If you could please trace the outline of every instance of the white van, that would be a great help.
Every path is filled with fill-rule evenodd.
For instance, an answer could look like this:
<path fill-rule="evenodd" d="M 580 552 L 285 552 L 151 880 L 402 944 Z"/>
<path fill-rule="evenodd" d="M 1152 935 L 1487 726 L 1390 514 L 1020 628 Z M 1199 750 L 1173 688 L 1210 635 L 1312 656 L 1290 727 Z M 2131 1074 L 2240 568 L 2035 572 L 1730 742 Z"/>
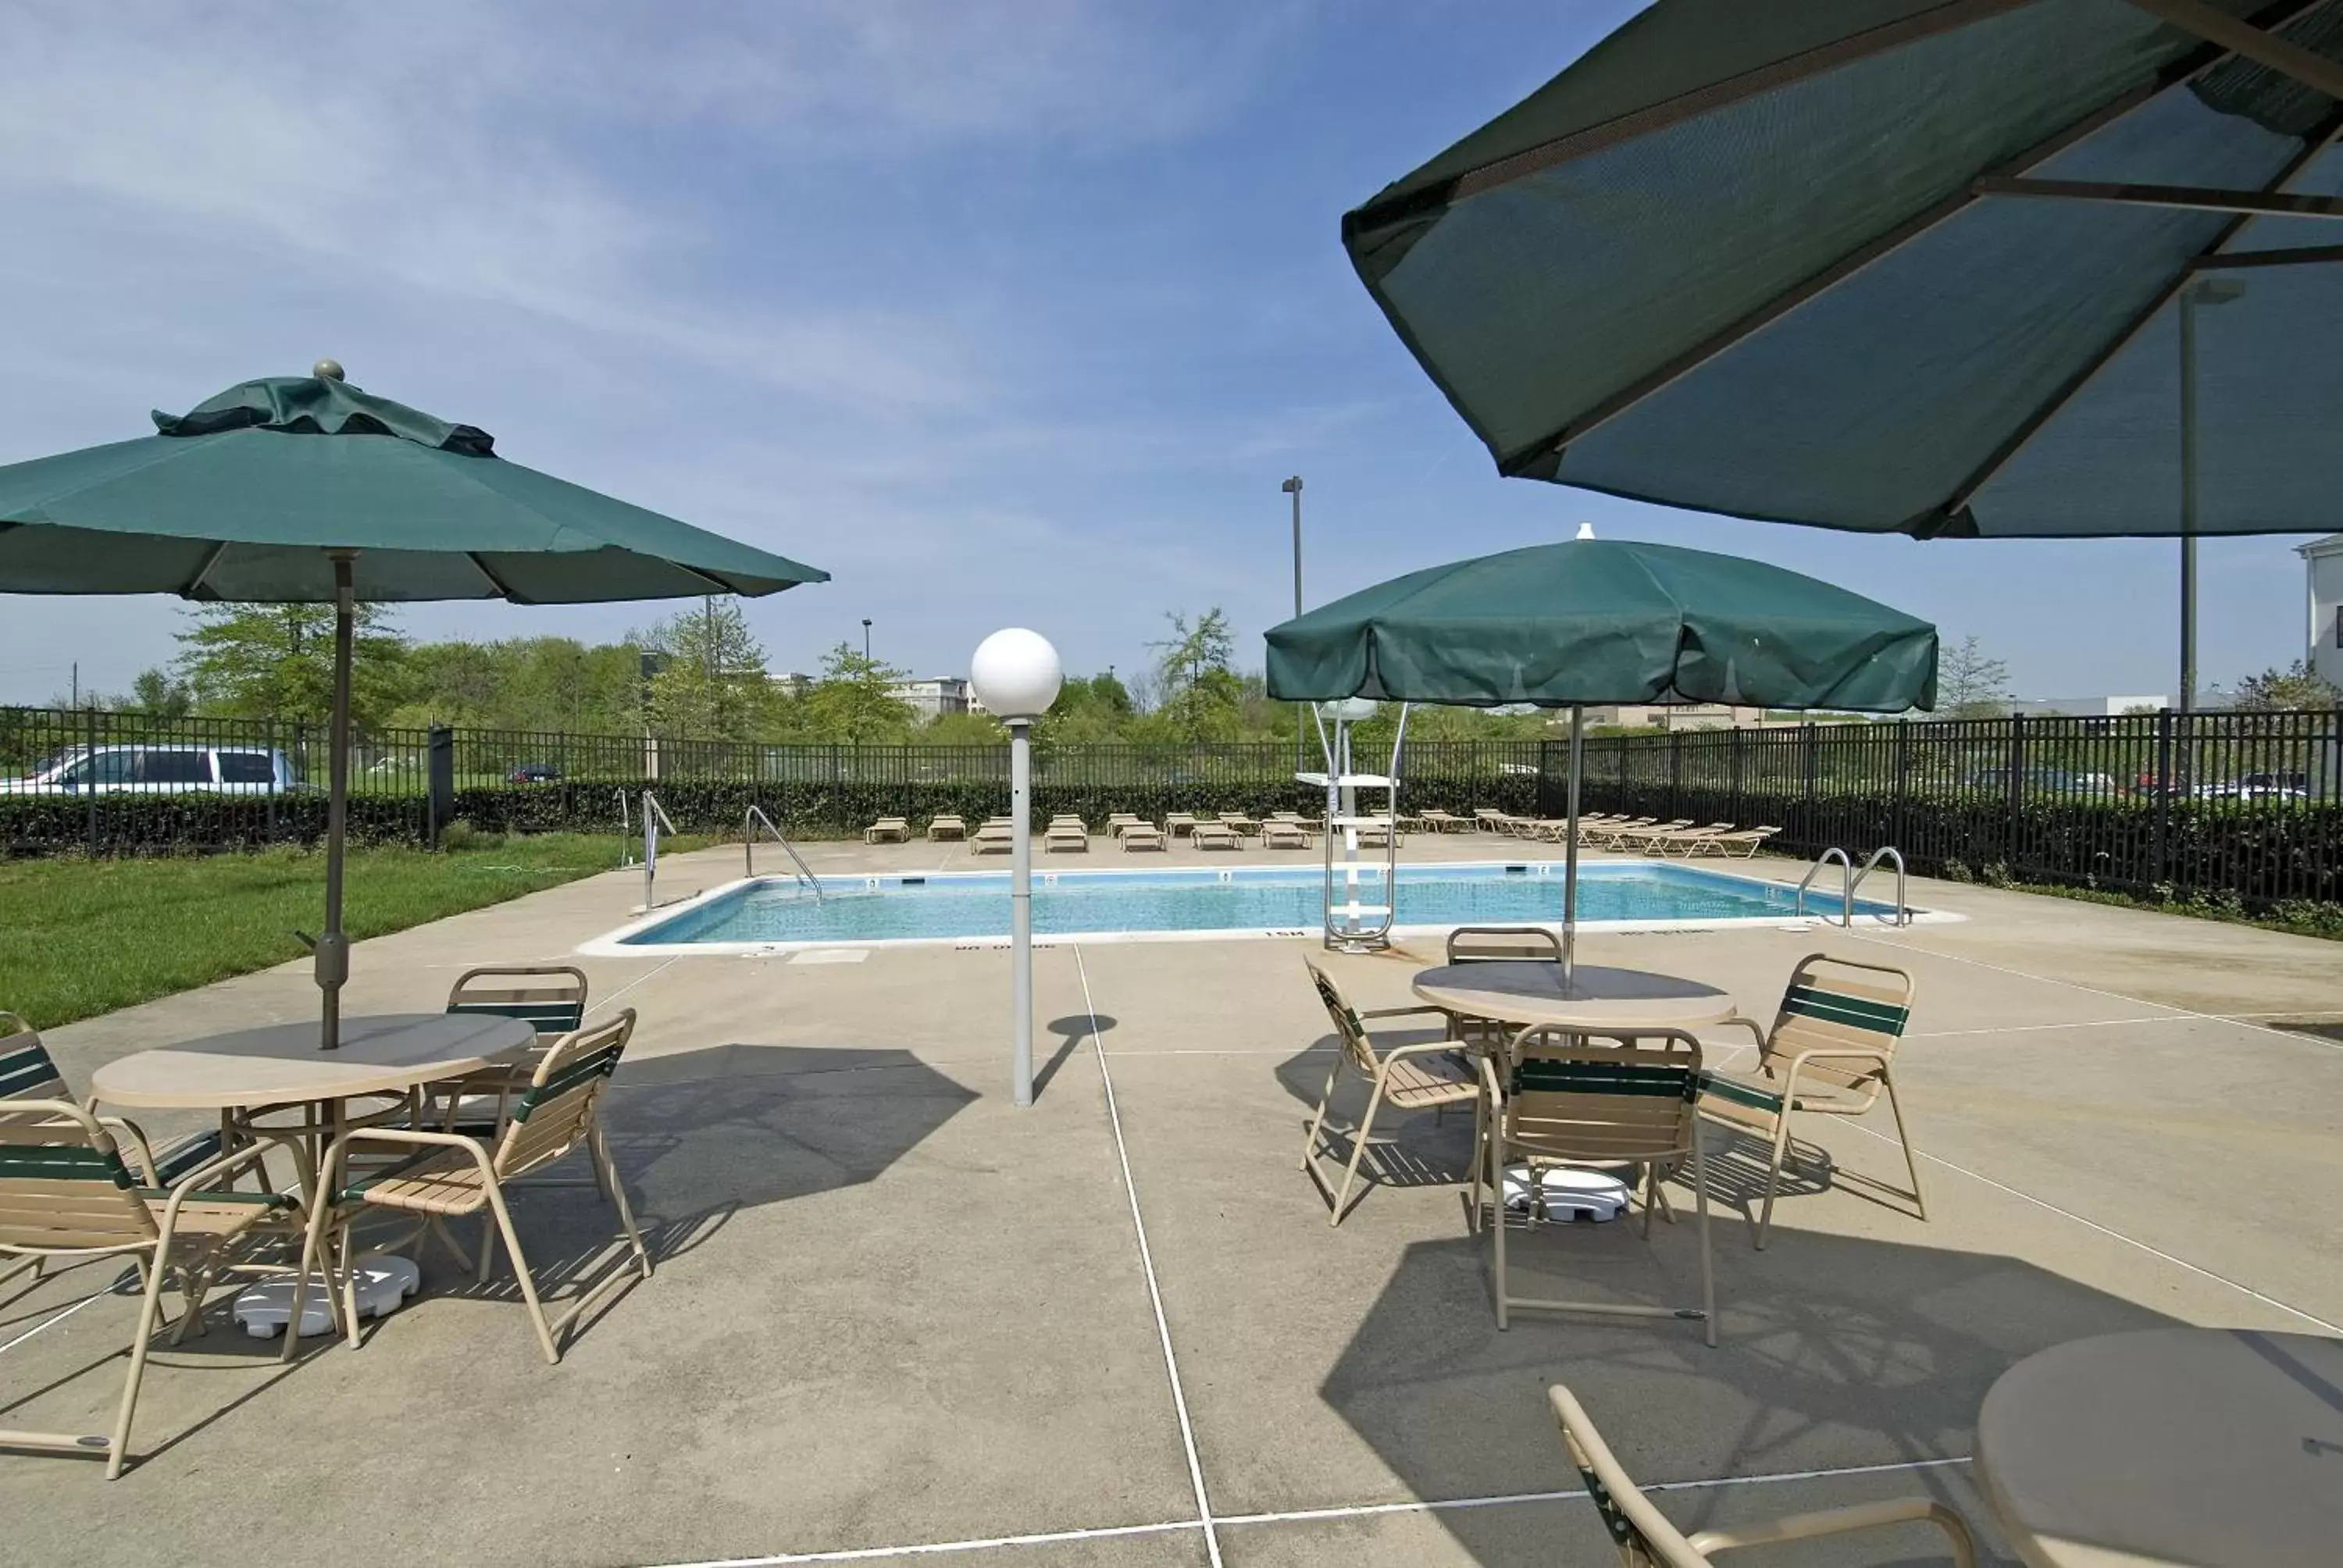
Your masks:
<path fill-rule="evenodd" d="M 22 779 L 0 779 L 0 794 L 172 794 L 176 793 L 278 794 L 299 786 L 299 777 L 284 752 L 276 749 L 235 745 L 121 744 L 74 749 Z"/>

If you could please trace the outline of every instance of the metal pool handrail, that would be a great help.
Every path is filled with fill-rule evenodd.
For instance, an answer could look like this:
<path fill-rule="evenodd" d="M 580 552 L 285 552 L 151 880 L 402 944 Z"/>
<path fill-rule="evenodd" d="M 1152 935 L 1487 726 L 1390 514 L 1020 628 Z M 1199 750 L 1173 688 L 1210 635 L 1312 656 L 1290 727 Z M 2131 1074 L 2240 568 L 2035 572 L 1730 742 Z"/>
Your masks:
<path fill-rule="evenodd" d="M 653 792 L 646 788 L 641 794 L 641 819 L 643 826 L 645 885 L 644 910 L 647 913 L 656 907 L 655 887 L 657 869 L 659 839 L 661 824 L 669 834 L 678 831 Z"/>
<path fill-rule="evenodd" d="M 1842 891 L 1843 911 L 1843 924 L 1851 926 L 1853 863 L 1849 855 L 1844 849 L 1834 846 L 1825 850 L 1816 859 L 1798 886 L 1796 891 L 1796 912 L 1800 917 L 1805 914 L 1805 900 L 1810 886 L 1825 866 L 1835 861 L 1844 868 Z"/>
<path fill-rule="evenodd" d="M 748 808 L 744 817 L 744 871 L 746 876 L 754 878 L 753 849 L 754 845 L 754 825 L 759 822 L 763 824 L 771 839 L 780 845 L 794 865 L 799 882 L 810 889 L 818 904 L 821 901 L 822 894 L 820 882 L 794 848 L 761 808 L 752 803 Z"/>
<path fill-rule="evenodd" d="M 1859 869 L 1855 870 L 1845 890 L 1846 914 L 1843 923 L 1851 926 L 1852 901 L 1864 879 L 1884 859 L 1892 859 L 1896 873 L 1896 890 L 1895 924 L 1900 928 L 1910 923 L 1907 898 L 1907 874 L 1905 861 L 1899 850 L 1893 847 L 1882 847 L 1872 854 Z"/>

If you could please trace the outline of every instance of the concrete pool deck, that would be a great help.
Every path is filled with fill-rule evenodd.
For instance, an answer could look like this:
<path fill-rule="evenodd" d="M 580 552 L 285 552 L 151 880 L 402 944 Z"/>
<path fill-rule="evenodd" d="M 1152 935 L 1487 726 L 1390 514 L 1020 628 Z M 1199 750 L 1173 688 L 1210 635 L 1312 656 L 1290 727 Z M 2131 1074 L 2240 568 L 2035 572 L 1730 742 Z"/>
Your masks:
<path fill-rule="evenodd" d="M 2343 1050 L 2315 1031 L 2343 1019 L 2343 949 L 2238 927 L 1916 879 L 1913 901 L 1972 916 L 1953 926 L 1590 937 L 1587 959 L 1698 976 L 1766 1010 L 1798 956 L 1823 948 L 1906 965 L 1921 989 L 1899 1074 L 1929 1191 L 1928 1223 L 1864 1199 L 1851 1181 L 1785 1195 L 1763 1254 L 1729 1203 L 1716 1223 L 1720 1348 L 1690 1325 L 1532 1316 L 1499 1334 L 1457 1188 L 1470 1119 L 1388 1121 L 1387 1172 L 1339 1230 L 1296 1159 L 1332 1039 L 1292 940 L 1062 945 L 1036 955 L 1040 1102 L 1020 1111 L 1006 1098 L 1007 964 L 997 950 L 584 960 L 600 1005 L 635 1006 L 642 1021 L 608 1103 L 615 1151 L 660 1264 L 585 1326 L 558 1368 L 541 1363 L 508 1276 L 477 1290 L 434 1253 L 425 1292 L 358 1352 L 320 1349 L 289 1369 L 226 1325 L 151 1359 L 129 1473 L 109 1486 L 91 1462 L 0 1454 L 0 1562 L 180 1564 L 317 1554 L 457 1563 L 968 1562 L 972 1564 L 1603 1563 L 1615 1559 L 1545 1416 L 1544 1384 L 1566 1380 L 1672 1515 L 1704 1526 L 1920 1491 L 1951 1499 L 1998 1543 L 1966 1475 L 1977 1406 L 1996 1376 L 2031 1351 L 2088 1333 L 2176 1322 L 2338 1332 L 2343 1220 L 2324 1199 L 2343 1176 Z M 352 1011 L 430 1008 L 470 963 L 561 960 L 640 901 L 640 873 L 611 873 L 359 945 L 348 995 Z M 115 1271 L 85 1266 L 0 1299 L 0 1424 L 80 1426 L 111 1409 L 136 1302 L 104 1292 Z M 51 1032 L 50 1045 L 76 1084 L 103 1060 L 177 1037 L 311 1014 L 315 988 L 290 965 Z M 1542 1231 L 1515 1249 L 1517 1269 L 1628 1300 L 1680 1299 L 1694 1264 L 1688 1229 Z M 528 1191 L 515 1207 L 539 1270 L 573 1282 L 606 1256 L 610 1226 L 590 1187 Z M 1401 1004 L 1433 943 L 1330 963 L 1362 1007 Z M 822 872 L 966 866 L 953 846 L 806 846 Z M 1865 1123 L 1805 1127 L 1849 1175 L 1896 1173 L 1894 1144 Z M 1930 1562 L 1934 1541 L 1918 1530 L 1749 1562 Z M 738 848 L 669 859 L 663 898 L 738 876 Z M 1099 845 L 1074 864 L 1315 861 L 1315 854 L 1126 856 Z M 1410 836 L 1404 859 L 1492 858 L 1498 839 Z M 1720 1188 L 1745 1191 L 1749 1150 L 1720 1136 Z M 1795 881 L 1803 865 L 1761 859 L 1754 869 Z"/>

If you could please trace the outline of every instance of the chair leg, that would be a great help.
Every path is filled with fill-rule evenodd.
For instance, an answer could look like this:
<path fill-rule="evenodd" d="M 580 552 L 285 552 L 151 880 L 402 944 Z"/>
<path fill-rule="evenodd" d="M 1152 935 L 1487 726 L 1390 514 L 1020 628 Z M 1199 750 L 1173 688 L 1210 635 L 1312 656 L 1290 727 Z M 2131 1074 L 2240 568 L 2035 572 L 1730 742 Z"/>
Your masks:
<path fill-rule="evenodd" d="M 1302 1168 L 1307 1171 L 1316 1155 L 1319 1138 L 1331 1104 L 1332 1094 L 1339 1079 L 1343 1060 L 1342 1050 L 1338 1045 L 1320 1101 L 1305 1136 L 1305 1147 Z"/>
<path fill-rule="evenodd" d="M 1710 1241 L 1709 1213 L 1702 1140 L 1696 1124 L 1694 1130 L 1693 1171 L 1695 1197 L 1706 1345 L 1714 1349 L 1717 1343 L 1716 1313 Z"/>
<path fill-rule="evenodd" d="M 1363 1120 L 1354 1135 L 1353 1153 L 1347 1164 L 1343 1180 L 1336 1196 L 1329 1224 L 1339 1226 L 1345 1214 L 1345 1202 L 1368 1142 L 1383 1092 L 1383 1079 L 1379 1071 Z"/>
<path fill-rule="evenodd" d="M 603 1130 L 598 1119 L 592 1128 L 589 1137 L 589 1157 L 594 1164 L 598 1180 L 617 1208 L 623 1230 L 636 1256 L 643 1279 L 648 1280 L 653 1275 L 654 1265 L 634 1220 L 620 1174 L 608 1151 Z"/>
<path fill-rule="evenodd" d="M 321 1265 L 321 1240 L 333 1204 L 321 1194 L 305 1229 L 304 1247 L 292 1293 L 280 1362 L 290 1362 L 296 1357 L 310 1271 Z M 327 1264 L 323 1283 L 329 1307 L 329 1317 L 338 1316 L 332 1308 L 336 1288 Z"/>
<path fill-rule="evenodd" d="M 106 1474 L 108 1481 L 118 1477 L 125 1463 L 136 1398 L 142 1382 L 149 1343 L 155 1333 L 165 1274 L 163 1251 L 171 1239 L 166 1234 L 146 1273 L 146 1280 L 136 1339 L 132 1342 L 130 1360 L 122 1399 L 109 1445 Z"/>
<path fill-rule="evenodd" d="M 201 1321 L 206 1299 L 212 1285 L 216 1262 L 214 1259 L 207 1257 L 189 1272 L 183 1271 L 182 1282 L 185 1303 L 171 1334 L 170 1343 L 175 1347 L 182 1345 L 190 1327 L 194 1327 L 199 1335 L 206 1332 Z"/>
<path fill-rule="evenodd" d="M 559 1353 L 534 1284 L 529 1266 L 517 1237 L 502 1191 L 492 1180 L 487 1185 L 487 1192 L 498 1231 L 509 1253 L 521 1294 L 529 1312 L 548 1364 L 558 1364 Z"/>
<path fill-rule="evenodd" d="M 1501 1332 L 1509 1329 L 1508 1292 L 1506 1264 L 1506 1210 L 1504 1201 L 1502 1139 L 1493 1131 L 1489 1142 L 1489 1166 L 1488 1178 L 1492 1190 L 1493 1282 L 1497 1326 Z"/>
<path fill-rule="evenodd" d="M 479 1256 L 476 1275 L 476 1284 L 485 1287 L 492 1274 L 496 1249 L 497 1233 L 494 1214 L 484 1214 L 482 1218 L 482 1231 L 479 1245 Z"/>
<path fill-rule="evenodd" d="M 1883 1070 L 1882 1080 L 1886 1091 L 1897 1132 L 1897 1136 L 1906 1158 L 1912 1195 L 1919 1218 L 1925 1222 L 1927 1217 L 1916 1161 L 1916 1154 L 1908 1135 L 1891 1074 Z"/>
<path fill-rule="evenodd" d="M 1644 1187 L 1641 1238 L 1648 1242 L 1650 1238 L 1654 1212 L 1660 1200 L 1660 1181 L 1657 1162 L 1650 1162 L 1644 1167 Z"/>
<path fill-rule="evenodd" d="M 1483 1144 L 1488 1135 L 1486 1096 L 1475 1096 L 1473 1153 L 1469 1161 L 1470 1177 L 1469 1189 L 1468 1230 L 1477 1228 L 1482 1221 L 1483 1181 L 1486 1171 Z"/>
<path fill-rule="evenodd" d="M 1770 1223 L 1781 1172 L 1790 1139 L 1789 1109 L 1786 1103 L 1777 1114 L 1760 1216 L 1753 1239 L 1755 1250 L 1764 1250 L 1769 1238 Z"/>

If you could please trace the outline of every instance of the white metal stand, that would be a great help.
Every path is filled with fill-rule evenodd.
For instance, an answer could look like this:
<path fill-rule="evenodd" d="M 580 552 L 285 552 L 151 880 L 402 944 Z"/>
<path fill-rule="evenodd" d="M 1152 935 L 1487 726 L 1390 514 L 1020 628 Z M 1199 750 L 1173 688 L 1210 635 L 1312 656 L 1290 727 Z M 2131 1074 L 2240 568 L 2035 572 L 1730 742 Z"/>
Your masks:
<path fill-rule="evenodd" d="M 1396 912 L 1399 773 L 1408 709 L 1403 703 L 1385 773 L 1374 774 L 1356 772 L 1353 754 L 1353 720 L 1336 709 L 1333 731 L 1328 733 L 1323 707 L 1312 709 L 1326 760 L 1325 771 L 1297 773 L 1297 781 L 1325 790 L 1323 941 L 1332 951 L 1365 952 L 1388 947 Z M 1383 829 L 1385 852 L 1381 902 L 1365 901 L 1359 831 L 1364 827 Z M 1357 798 L 1361 789 L 1383 791 L 1383 812 L 1361 812 Z"/>
<path fill-rule="evenodd" d="M 1019 1107 L 1031 1106 L 1034 1098 L 1032 1080 L 1032 990 L 1031 879 L 1031 793 L 1030 719 L 1009 719 L 1011 749 L 1012 879 L 1011 893 L 1013 1101 Z"/>

